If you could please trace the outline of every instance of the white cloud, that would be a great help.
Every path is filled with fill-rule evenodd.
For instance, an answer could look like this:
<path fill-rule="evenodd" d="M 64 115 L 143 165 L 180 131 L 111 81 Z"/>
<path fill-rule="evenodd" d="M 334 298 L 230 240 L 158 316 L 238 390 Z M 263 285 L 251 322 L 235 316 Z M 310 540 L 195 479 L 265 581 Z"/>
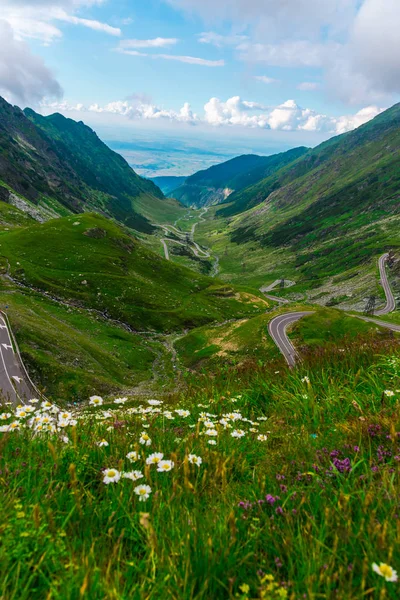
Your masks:
<path fill-rule="evenodd" d="M 277 44 L 247 43 L 238 44 L 237 49 L 240 54 L 240 58 L 248 62 L 258 62 L 277 67 L 309 67 L 316 68 L 322 66 L 328 53 L 331 54 L 336 51 L 336 47 L 331 44 L 312 43 L 306 40 L 287 40 Z"/>
<path fill-rule="evenodd" d="M 152 39 L 130 39 L 121 41 L 118 47 L 124 49 L 137 48 L 159 48 L 166 47 L 177 44 L 179 40 L 175 38 L 164 38 L 159 37 Z"/>
<path fill-rule="evenodd" d="M 32 54 L 27 44 L 16 38 L 10 24 L 0 19 L 0 94 L 10 101 L 24 104 L 39 101 L 45 96 L 61 97 L 62 93 L 61 87 L 51 72 L 45 65 L 41 58 Z"/>
<path fill-rule="evenodd" d="M 167 120 L 191 124 L 198 123 L 198 116 L 192 111 L 189 103 L 185 103 L 179 111 L 166 109 L 156 106 L 140 95 L 136 96 L 133 95 L 129 100 L 111 102 L 103 106 L 95 103 L 87 107 L 81 104 L 71 104 L 67 102 L 63 102 L 59 103 L 55 102 L 42 102 L 42 108 L 46 113 L 55 111 L 66 112 L 86 112 L 112 114 L 123 116 L 129 119 L 158 120 L 166 119 Z"/>
<path fill-rule="evenodd" d="M 217 47 L 231 46 L 235 46 L 247 40 L 248 36 L 235 34 L 231 35 L 221 35 L 217 33 L 213 32 L 204 32 L 198 35 L 198 40 L 200 43 L 209 44 L 213 45 Z"/>
<path fill-rule="evenodd" d="M 188 56 L 169 55 L 165 54 L 160 54 L 155 56 L 159 58 L 167 60 L 179 61 L 184 63 L 198 65 L 212 67 L 221 67 L 225 65 L 225 60 L 210 60 L 196 57 Z"/>
<path fill-rule="evenodd" d="M 243 101 L 237 96 L 231 98 L 224 102 L 216 98 L 211 98 L 204 107 L 205 112 L 204 121 L 209 124 L 216 126 L 229 125 L 285 131 L 306 131 L 310 132 L 343 133 L 361 125 L 377 115 L 382 110 L 375 106 L 371 106 L 360 111 L 355 115 L 337 117 L 330 117 L 308 108 L 304 109 L 297 105 L 294 100 L 289 100 L 276 107 L 270 108 L 254 103 Z"/>
<path fill-rule="evenodd" d="M 81 25 L 88 28 L 96 31 L 100 31 L 110 35 L 116 36 L 120 36 L 122 34 L 121 29 L 109 25 L 95 20 L 91 20 L 70 15 L 66 14 L 64 11 L 58 11 L 55 14 L 55 18 L 58 20 L 70 23 L 76 25 Z"/>
<path fill-rule="evenodd" d="M 174 6 L 190 12 L 199 14 L 206 21 L 218 21 L 231 20 L 242 27 L 247 25 L 254 26 L 263 36 L 267 33 L 269 37 L 274 36 L 280 37 L 294 34 L 311 36 L 319 34 L 321 28 L 328 28 L 341 31 L 352 19 L 359 0 L 244 0 L 164 0 Z"/>
<path fill-rule="evenodd" d="M 187 56 L 156 53 L 149 54 L 145 53 L 135 50 L 126 49 L 119 46 L 114 50 L 120 53 L 132 56 L 147 57 L 154 59 L 158 59 L 174 61 L 195 65 L 205 66 L 210 67 L 222 67 L 226 64 L 224 60 L 210 60 L 197 57 Z"/>
<path fill-rule="evenodd" d="M 62 33 L 57 25 L 63 22 L 85 27 L 114 36 L 121 36 L 121 30 L 106 23 L 77 16 L 75 14 L 81 7 L 102 3 L 97 1 L 71 0 L 4 0 L 0 0 L 1 18 L 9 23 L 18 39 L 36 39 L 47 45 L 62 37 Z"/>
<path fill-rule="evenodd" d="M 206 125 L 218 127 L 236 127 L 258 129 L 264 129 L 285 132 L 293 132 L 300 131 L 312 133 L 339 134 L 349 131 L 365 123 L 379 114 L 383 110 L 375 106 L 369 106 L 352 115 L 346 115 L 338 117 L 327 116 L 309 108 L 302 108 L 293 100 L 289 100 L 277 106 L 266 106 L 256 102 L 243 100 L 238 95 L 223 101 L 213 96 L 204 106 L 204 113 L 202 117 L 193 113 L 189 103 L 185 103 L 178 111 L 157 106 L 150 99 L 143 95 L 132 95 L 128 100 L 111 102 L 105 105 L 93 104 L 88 107 L 78 104 L 71 104 L 67 102 L 42 103 L 43 111 L 47 113 L 55 111 L 78 113 L 82 112 L 108 115 L 113 114 L 133 120 L 167 120 L 173 122 L 194 125 Z"/>
<path fill-rule="evenodd" d="M 320 84 L 315 82 L 301 82 L 301 83 L 297 85 L 297 89 L 303 91 L 314 91 L 319 89 L 320 88 Z"/>
<path fill-rule="evenodd" d="M 254 79 L 266 84 L 271 84 L 279 82 L 277 79 L 266 76 L 254 76 Z"/>

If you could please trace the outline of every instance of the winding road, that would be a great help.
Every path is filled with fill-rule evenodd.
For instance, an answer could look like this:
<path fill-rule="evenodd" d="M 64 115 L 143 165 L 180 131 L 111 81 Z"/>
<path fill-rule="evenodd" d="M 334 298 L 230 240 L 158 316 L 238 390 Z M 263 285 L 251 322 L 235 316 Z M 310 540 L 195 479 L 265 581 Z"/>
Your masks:
<path fill-rule="evenodd" d="M 165 225 L 153 224 L 153 226 L 161 228 L 167 236 L 170 233 L 180 238 L 178 240 L 171 238 L 161 238 L 160 241 L 163 247 L 165 259 L 170 261 L 170 256 L 167 242 L 177 244 L 183 246 L 188 246 L 195 256 L 202 259 L 211 258 L 211 253 L 201 248 L 198 243 L 194 241 L 194 236 L 195 230 L 200 221 L 204 219 L 203 215 L 207 212 L 209 207 L 202 209 L 199 215 L 199 221 L 198 221 L 192 225 L 190 232 L 184 232 L 180 230 L 174 225 Z M 218 274 L 219 266 L 219 258 L 215 255 L 215 261 L 211 275 L 213 278 Z"/>
<path fill-rule="evenodd" d="M 378 310 L 375 314 L 378 316 L 382 316 L 388 314 L 396 309 L 396 302 L 391 288 L 388 279 L 386 271 L 386 262 L 390 254 L 386 253 L 380 257 L 379 262 L 379 267 L 381 283 L 385 293 L 386 299 L 386 306 L 382 309 Z"/>
<path fill-rule="evenodd" d="M 290 368 L 294 367 L 299 357 L 298 353 L 288 337 L 287 332 L 288 327 L 301 319 L 313 313 L 315 311 L 303 311 L 301 312 L 295 312 L 285 313 L 272 319 L 268 327 L 269 333 L 286 361 Z M 396 309 L 396 302 L 386 272 L 386 262 L 388 258 L 389 254 L 385 254 L 380 257 L 379 262 L 380 279 L 386 296 L 386 306 L 375 313 L 380 316 L 388 314 Z M 365 321 L 374 323 L 381 327 L 383 327 L 393 331 L 400 332 L 400 326 L 370 317 L 350 315 Z"/>
<path fill-rule="evenodd" d="M 269 333 L 290 367 L 294 367 L 298 358 L 298 353 L 287 335 L 287 328 L 291 325 L 307 315 L 313 314 L 313 311 L 304 311 L 300 312 L 286 313 L 278 316 L 271 320 L 268 326 Z"/>
<path fill-rule="evenodd" d="M 20 354 L 8 325 L 6 317 L 3 313 L 0 313 L 0 387 L 2 400 L 6 402 L 10 402 L 15 405 L 29 403 L 30 400 L 39 396 L 38 392 L 34 385 L 31 381 L 22 361 Z"/>

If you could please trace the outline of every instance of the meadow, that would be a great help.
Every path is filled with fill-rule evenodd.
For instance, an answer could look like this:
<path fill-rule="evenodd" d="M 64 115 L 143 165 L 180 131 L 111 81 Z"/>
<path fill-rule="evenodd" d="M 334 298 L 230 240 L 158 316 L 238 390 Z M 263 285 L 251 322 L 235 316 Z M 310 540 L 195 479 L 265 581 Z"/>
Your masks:
<path fill-rule="evenodd" d="M 2 494 L 1 499 L 0 594 L 3 599 L 76 599 L 80 598 L 191 599 L 325 599 L 357 600 L 361 598 L 394 599 L 400 596 L 395 570 L 400 568 L 399 483 L 400 443 L 400 345 L 397 339 L 375 339 L 359 334 L 314 352 L 311 347 L 298 369 L 289 371 L 280 358 L 261 365 L 251 359 L 234 368 L 227 366 L 214 375 L 185 372 L 180 392 L 145 398 L 102 398 L 95 396 L 76 409 L 39 401 L 30 408 L 3 406 L 0 440 Z"/>

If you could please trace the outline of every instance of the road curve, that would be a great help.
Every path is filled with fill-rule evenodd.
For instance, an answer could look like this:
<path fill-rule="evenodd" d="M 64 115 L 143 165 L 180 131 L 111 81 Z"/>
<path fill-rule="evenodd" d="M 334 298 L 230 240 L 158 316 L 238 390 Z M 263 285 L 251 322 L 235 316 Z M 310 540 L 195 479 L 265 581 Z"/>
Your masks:
<path fill-rule="evenodd" d="M 284 357 L 290 368 L 294 367 L 298 358 L 298 354 L 295 348 L 287 336 L 287 328 L 291 325 L 307 315 L 313 314 L 314 311 L 302 311 L 298 312 L 287 313 L 278 316 L 271 320 L 268 326 L 269 333 L 273 340 Z"/>
<path fill-rule="evenodd" d="M 396 309 L 396 302 L 387 276 L 386 269 L 386 262 L 388 258 L 389 254 L 387 253 L 380 257 L 379 262 L 380 280 L 386 296 L 386 306 L 382 309 L 376 311 L 375 314 L 378 316 L 386 315 L 392 312 Z"/>
<path fill-rule="evenodd" d="M 27 372 L 23 364 L 18 350 L 13 342 L 6 318 L 0 313 L 0 391 L 1 401 L 10 402 L 15 405 L 29 403 L 30 400 L 38 397 L 38 393 L 31 381 Z"/>

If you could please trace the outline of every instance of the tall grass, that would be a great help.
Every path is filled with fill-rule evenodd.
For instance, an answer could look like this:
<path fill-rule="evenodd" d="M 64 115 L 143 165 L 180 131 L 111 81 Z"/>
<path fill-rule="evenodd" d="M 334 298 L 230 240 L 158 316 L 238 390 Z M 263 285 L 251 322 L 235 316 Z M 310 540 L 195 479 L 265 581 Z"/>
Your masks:
<path fill-rule="evenodd" d="M 372 570 L 372 562 L 385 562 L 395 569 L 400 567 L 399 485 L 400 433 L 400 352 L 398 344 L 367 346 L 363 341 L 309 356 L 297 370 L 290 372 L 280 362 L 266 367 L 248 364 L 240 369 L 224 371 L 213 378 L 192 376 L 184 393 L 163 397 L 163 405 L 155 406 L 138 400 L 81 409 L 61 431 L 40 433 L 28 426 L 25 416 L 18 420 L 27 425 L 16 431 L 0 434 L 1 473 L 0 596 L 6 600 L 103 598 L 172 599 L 338 598 L 343 600 L 399 598 L 399 584 L 387 581 Z M 116 483 L 103 484 L 103 470 L 112 467 L 121 472 L 140 469 L 144 477 L 136 482 L 122 478 Z M 156 465 L 147 465 L 145 459 L 153 452 L 160 452 L 175 465 L 169 472 L 158 472 Z M 142 503 L 133 489 L 142 482 L 151 487 L 150 497 Z M 149 447 L 138 442 L 143 431 L 153 440 Z M 200 467 L 190 462 L 189 453 L 203 458 Z M 45 408 L 38 411 L 57 421 L 60 417 Z M 136 450 L 139 459 L 132 464 L 125 456 Z M 234 430 L 244 431 L 243 437 L 232 437 Z M 235 411 L 241 418 L 222 417 Z M 109 446 L 97 446 L 104 437 Z M 205 434 L 215 428 L 217 437 Z M 190 415 L 174 412 L 186 408 Z"/>

